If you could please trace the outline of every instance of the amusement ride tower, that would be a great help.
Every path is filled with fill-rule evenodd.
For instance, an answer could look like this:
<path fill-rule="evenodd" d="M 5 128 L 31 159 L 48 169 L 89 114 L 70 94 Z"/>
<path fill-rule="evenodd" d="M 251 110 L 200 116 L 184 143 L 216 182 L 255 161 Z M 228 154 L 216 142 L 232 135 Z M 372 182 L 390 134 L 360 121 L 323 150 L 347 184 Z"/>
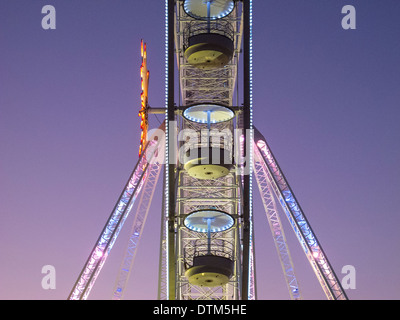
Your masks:
<path fill-rule="evenodd" d="M 148 73 L 146 58 L 146 45 L 142 42 L 142 87 L 140 115 L 142 132 L 138 161 L 70 294 L 69 299 L 86 299 L 136 199 L 140 195 L 138 207 L 135 212 L 131 235 L 116 283 L 113 298 L 121 299 L 129 276 L 160 172 L 164 167 L 164 191 L 161 226 L 158 299 L 179 300 L 213 299 L 218 300 L 243 300 L 256 299 L 256 278 L 254 264 L 253 218 L 253 174 L 256 179 L 291 298 L 300 299 L 300 293 L 276 204 L 281 206 L 328 299 L 348 299 L 344 291 L 265 139 L 253 126 L 252 73 L 252 0 L 165 0 L 165 107 L 151 109 L 148 104 Z M 166 121 L 157 129 L 148 131 L 148 113 L 163 113 Z"/>

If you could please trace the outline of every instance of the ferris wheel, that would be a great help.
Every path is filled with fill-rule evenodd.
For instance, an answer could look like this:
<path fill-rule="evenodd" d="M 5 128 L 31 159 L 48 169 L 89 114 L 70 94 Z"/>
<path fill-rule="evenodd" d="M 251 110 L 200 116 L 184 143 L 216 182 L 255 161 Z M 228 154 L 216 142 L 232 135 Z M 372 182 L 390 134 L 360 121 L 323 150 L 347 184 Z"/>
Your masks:
<path fill-rule="evenodd" d="M 287 219 L 325 294 L 328 299 L 347 299 L 347 296 L 315 234 L 265 138 L 253 125 L 252 43 L 253 11 L 251 0 L 236 1 L 230 0 L 165 0 L 165 107 L 151 109 L 148 104 L 149 72 L 147 68 L 147 50 L 145 42 L 141 41 L 141 107 L 139 111 L 141 132 L 138 160 L 70 294 L 68 299 L 87 299 L 92 288 L 129 214 L 134 216 L 130 237 L 113 292 L 113 299 L 121 299 L 126 287 L 161 170 L 164 169 L 160 249 L 158 291 L 158 299 L 179 300 L 213 299 L 218 300 L 249 300 L 257 298 L 256 288 L 257 280 L 255 270 L 253 190 L 257 184 L 291 299 L 301 299 L 301 294 L 280 216 Z M 166 120 L 150 135 L 148 115 L 152 113 L 163 113 Z M 136 211 L 131 212 L 137 198 L 139 198 Z M 178 98 L 175 92 L 175 81 L 179 87 Z M 239 83 L 244 96 L 239 97 Z"/>

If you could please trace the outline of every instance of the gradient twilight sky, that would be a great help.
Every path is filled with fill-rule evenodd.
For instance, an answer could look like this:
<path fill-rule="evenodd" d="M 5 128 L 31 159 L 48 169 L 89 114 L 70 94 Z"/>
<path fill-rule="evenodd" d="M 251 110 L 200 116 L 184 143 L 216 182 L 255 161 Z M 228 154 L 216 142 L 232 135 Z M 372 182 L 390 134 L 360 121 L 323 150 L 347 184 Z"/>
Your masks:
<path fill-rule="evenodd" d="M 147 41 L 150 75 L 150 106 L 162 107 L 164 99 L 164 1 L 92 0 L 0 0 L 0 299 L 66 299 L 137 160 L 139 136 L 140 78 L 140 39 Z M 300 0 L 254 0 L 254 123 L 266 138 L 339 278 L 344 264 L 356 267 L 356 289 L 346 291 L 350 299 L 400 299 L 400 212 L 397 198 L 400 192 L 400 1 L 396 0 Z M 156 299 L 157 293 L 161 188 L 159 184 L 145 229 L 125 299 Z M 255 189 L 255 231 L 258 292 L 258 299 L 285 299 L 289 298 L 266 218 L 258 194 Z M 91 294 L 90 299 L 110 299 L 132 221 L 128 219 Z M 304 299 L 325 299 L 322 291 L 286 220 L 283 221 Z M 342 6 L 353 4 L 357 13 L 357 30 L 342 30 Z M 43 30 L 41 8 L 47 4 L 53 5 L 57 11 L 56 30 Z M 53 265 L 56 269 L 56 290 L 44 290 L 41 286 L 43 265 Z M 150 116 L 150 127 L 157 127 L 163 116 Z"/>

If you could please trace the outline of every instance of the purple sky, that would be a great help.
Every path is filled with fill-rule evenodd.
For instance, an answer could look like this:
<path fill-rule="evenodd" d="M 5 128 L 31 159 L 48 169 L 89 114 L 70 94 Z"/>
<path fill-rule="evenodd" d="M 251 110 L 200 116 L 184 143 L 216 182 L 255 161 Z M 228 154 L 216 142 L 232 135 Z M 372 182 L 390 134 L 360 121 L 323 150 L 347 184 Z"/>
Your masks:
<path fill-rule="evenodd" d="M 162 107 L 164 99 L 164 1 L 80 0 L 57 1 L 1 0 L 0 8 L 0 299 L 66 299 L 137 160 L 139 136 L 140 78 L 140 39 L 147 41 L 150 75 L 150 106 Z M 266 138 L 339 278 L 344 264 L 356 267 L 356 289 L 346 291 L 350 299 L 399 299 L 400 278 L 399 274 L 400 216 L 397 197 L 400 193 L 400 2 L 396 0 L 331 1 L 307 0 L 264 1 L 254 0 L 254 123 Z M 160 212 L 160 197 L 155 197 L 144 232 L 125 299 L 155 299 L 157 295 Z M 259 299 L 285 299 L 289 298 L 261 201 L 255 188 L 256 241 L 258 293 Z M 131 219 L 126 224 L 91 294 L 90 299 L 110 299 L 129 234 Z M 324 295 L 286 220 L 283 220 L 302 293 L 304 299 L 324 299 Z M 357 11 L 357 30 L 343 30 L 341 8 L 347 4 L 353 4 Z M 56 30 L 43 30 L 41 8 L 47 4 L 54 5 L 57 11 Z M 56 290 L 44 290 L 41 286 L 43 265 L 53 265 L 56 269 Z M 161 116 L 150 116 L 150 127 L 157 127 Z"/>

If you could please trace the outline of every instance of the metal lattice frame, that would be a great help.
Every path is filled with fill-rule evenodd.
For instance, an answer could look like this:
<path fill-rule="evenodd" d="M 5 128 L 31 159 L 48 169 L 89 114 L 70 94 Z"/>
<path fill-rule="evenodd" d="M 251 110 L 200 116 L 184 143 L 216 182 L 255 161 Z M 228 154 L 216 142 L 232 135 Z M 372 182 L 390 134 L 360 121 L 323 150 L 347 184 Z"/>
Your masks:
<path fill-rule="evenodd" d="M 239 177 L 234 169 L 227 176 L 214 180 L 199 180 L 191 177 L 178 165 L 178 174 L 176 190 L 177 198 L 177 214 L 176 227 L 177 231 L 176 244 L 176 299 L 240 299 L 241 239 L 240 232 L 241 227 L 239 216 L 241 204 Z M 179 83 L 183 106 L 199 103 L 214 103 L 232 107 L 237 74 L 237 66 L 239 57 L 241 38 L 241 19 L 237 6 L 229 16 L 212 23 L 230 27 L 226 29 L 220 28 L 218 32 L 225 31 L 229 33 L 234 43 L 234 55 L 228 66 L 209 70 L 199 69 L 188 64 L 183 55 L 187 42 L 188 30 L 195 33 L 200 24 L 205 24 L 188 16 L 183 10 L 181 1 L 176 3 L 175 10 L 175 47 L 179 72 Z M 213 234 L 213 239 L 221 239 L 234 244 L 232 255 L 234 260 L 234 275 L 226 285 L 220 287 L 208 288 L 195 286 L 189 283 L 185 275 L 185 271 L 187 264 L 185 260 L 185 251 L 197 241 L 204 239 L 204 234 L 188 230 L 182 222 L 188 213 L 208 207 L 212 207 L 227 212 L 236 218 L 236 225 L 230 230 Z M 178 117 L 179 131 L 190 129 L 198 133 L 198 141 L 191 147 L 196 148 L 209 145 L 212 138 L 200 134 L 203 129 L 208 130 L 207 126 L 191 122 Z M 211 129 L 218 133 L 224 131 L 233 133 L 234 121 L 226 122 L 212 125 Z M 161 279 L 159 297 L 169 296 L 161 291 L 166 286 L 164 272 L 160 270 Z M 232 155 L 233 139 L 230 135 L 230 144 L 222 146 Z M 162 261 L 167 255 L 161 251 L 160 255 Z M 162 248 L 166 248 L 164 239 L 161 244 Z M 160 261 L 160 265 L 168 265 L 164 262 Z M 163 232 L 163 237 L 167 237 L 167 233 Z"/>
<path fill-rule="evenodd" d="M 159 299 L 255 299 L 255 282 L 252 201 L 252 167 L 249 174 L 241 172 L 243 165 L 241 161 L 224 177 L 214 180 L 198 180 L 188 175 L 182 167 L 173 163 L 174 153 L 169 145 L 174 134 L 170 134 L 170 123 L 178 119 L 178 130 L 191 129 L 201 133 L 202 127 L 184 120 L 175 109 L 174 94 L 174 72 L 173 67 L 174 36 L 179 72 L 179 81 L 182 100 L 179 107 L 197 103 L 214 103 L 231 106 L 237 80 L 237 71 L 242 35 L 244 39 L 244 97 L 241 111 L 244 118 L 236 119 L 236 128 L 249 129 L 250 139 L 246 136 L 239 158 L 246 154 L 253 164 L 252 83 L 252 0 L 237 1 L 232 13 L 220 21 L 230 26 L 225 30 L 234 42 L 234 57 L 227 66 L 210 70 L 198 69 L 186 63 L 183 54 L 187 38 L 184 32 L 190 27 L 192 32 L 197 32 L 196 20 L 187 16 L 181 7 L 182 1 L 165 0 L 166 18 L 166 89 L 165 113 L 166 125 L 164 191 L 160 254 Z M 297 299 L 298 290 L 297 283 L 272 194 L 278 199 L 328 299 L 348 299 L 344 291 L 278 164 L 264 138 L 258 131 L 254 143 L 256 176 L 267 215 L 292 297 Z M 188 257 L 206 242 L 204 233 L 191 231 L 184 226 L 183 222 L 188 213 L 210 207 L 225 211 L 235 218 L 235 225 L 229 230 L 213 233 L 209 243 L 209 249 L 232 258 L 234 262 L 234 275 L 226 285 L 212 288 L 199 287 L 190 284 L 184 274 L 185 270 L 190 264 Z M 68 299 L 86 299 L 129 213 L 146 177 L 146 171 L 157 147 L 157 143 L 150 143 L 140 157 L 70 294 Z M 143 196 L 143 211 L 135 219 L 132 236 L 136 241 L 129 253 L 130 269 L 152 197 Z M 235 129 L 234 120 L 213 126 L 218 131 Z M 150 188 L 154 191 L 155 181 L 147 176 Z M 200 136 L 196 146 L 204 146 L 204 136 Z M 228 152 L 235 153 L 232 147 Z M 205 140 L 208 145 L 210 136 Z M 229 246 L 220 245 L 228 242 Z"/>
<path fill-rule="evenodd" d="M 279 201 L 304 251 L 309 262 L 313 269 L 322 288 L 328 299 L 333 300 L 347 300 L 346 294 L 342 287 L 340 282 L 336 275 L 304 214 L 287 181 L 268 145 L 264 137 L 256 130 L 255 139 L 255 143 L 263 162 L 268 170 L 267 177 L 275 194 Z"/>
<path fill-rule="evenodd" d="M 276 203 L 272 193 L 272 187 L 270 186 L 270 182 L 268 178 L 268 169 L 259 152 L 258 148 L 254 144 L 254 171 L 259 189 L 261 197 L 267 218 L 278 255 L 280 259 L 281 265 L 289 292 L 291 299 L 297 300 L 301 298 L 293 263 L 291 257 L 284 232 L 278 212 Z"/>
<path fill-rule="evenodd" d="M 168 264 L 167 257 L 168 259 L 167 249 L 168 227 L 168 219 L 165 212 L 165 208 L 163 205 L 163 209 L 161 215 L 161 223 L 160 240 L 159 263 L 158 291 L 157 298 L 159 300 L 168 300 Z M 163 188 L 165 188 L 166 183 L 165 182 L 165 176 L 164 174 Z M 163 203 L 165 203 L 165 192 L 163 195 Z"/>
<path fill-rule="evenodd" d="M 193 103 L 220 103 L 231 107 L 237 79 L 237 73 L 243 26 L 243 8 L 238 9 L 242 2 L 236 2 L 234 11 L 220 21 L 230 26 L 226 30 L 231 36 L 234 42 L 234 57 L 226 67 L 209 70 L 196 69 L 186 63 L 183 57 L 184 39 L 184 30 L 195 20 L 185 15 L 181 7 L 182 2 L 165 0 L 166 15 L 166 61 L 165 118 L 167 122 L 165 127 L 166 141 L 164 188 L 164 209 L 162 221 L 162 243 L 160 251 L 160 284 L 159 295 L 171 299 L 176 299 L 176 285 L 179 281 L 175 281 L 181 274 L 175 274 L 175 256 L 183 256 L 180 245 L 192 236 L 184 234 L 186 230 L 181 233 L 179 241 L 175 241 L 175 230 L 182 230 L 182 218 L 186 213 L 187 207 L 181 202 L 177 207 L 183 209 L 175 215 L 175 194 L 171 192 L 188 185 L 175 185 L 175 172 L 176 166 L 173 162 L 173 153 L 169 145 L 171 135 L 169 123 L 176 120 L 174 97 L 174 68 L 171 57 L 174 50 L 173 37 L 175 36 L 176 51 L 180 76 L 179 80 L 183 106 Z M 240 176 L 233 169 L 227 177 L 220 179 L 224 185 L 235 185 L 234 195 L 230 197 L 222 197 L 219 191 L 215 193 L 225 211 L 236 212 L 236 226 L 225 232 L 219 232 L 214 236 L 234 243 L 235 274 L 228 285 L 206 291 L 198 289 L 198 293 L 186 291 L 186 298 L 235 299 L 248 297 L 248 276 L 250 276 L 250 288 L 254 291 L 254 267 L 249 265 L 249 261 L 255 261 L 252 249 L 245 259 L 241 251 L 244 246 L 247 253 L 252 246 L 251 225 L 251 176 L 249 184 L 246 176 L 244 180 L 244 187 L 237 187 L 241 185 Z M 136 166 L 91 253 L 69 297 L 71 299 L 86 299 L 123 225 L 142 186 L 150 156 L 142 153 Z M 249 88 L 245 88 L 245 95 L 251 92 L 251 37 L 244 41 L 249 45 L 245 55 L 250 61 L 245 67 Z M 245 117 L 244 124 L 246 128 L 251 128 L 251 99 L 245 98 Z M 220 186 L 205 185 L 207 190 L 201 200 L 203 206 L 206 198 Z M 244 0 L 245 4 L 251 13 L 251 0 Z M 251 15 L 244 21 L 251 24 Z M 246 266 L 246 271 L 242 272 L 241 265 Z M 184 129 L 184 125 L 181 121 L 179 129 Z M 240 280 L 243 273 L 247 280 Z M 227 123 L 230 128 L 233 123 Z M 247 239 L 245 243 L 240 240 Z M 161 292 L 164 287 L 166 292 Z"/>
<path fill-rule="evenodd" d="M 186 46 L 187 36 L 188 31 L 194 23 L 204 23 L 194 19 L 185 14 L 181 4 L 177 4 L 175 36 L 177 59 L 179 70 L 179 78 L 183 105 L 187 105 L 204 102 L 222 104 L 229 106 L 232 105 L 232 101 L 236 84 L 237 70 L 241 44 L 241 35 L 242 19 L 236 6 L 232 13 L 226 17 L 211 23 L 225 23 L 229 25 L 230 31 L 234 44 L 234 55 L 230 63 L 226 67 L 209 70 L 199 69 L 188 64 L 184 57 L 184 50 Z"/>
<path fill-rule="evenodd" d="M 158 180 L 162 165 L 160 162 L 156 162 L 149 165 L 137 209 L 135 213 L 130 236 L 122 263 L 116 281 L 113 293 L 113 300 L 119 300 L 123 298 L 124 291 L 130 275 L 144 227 Z"/>
<path fill-rule="evenodd" d="M 212 233 L 213 240 L 220 239 L 233 244 L 232 252 L 225 252 L 232 257 L 235 264 L 234 275 L 228 283 L 222 287 L 212 288 L 200 287 L 190 284 L 185 275 L 186 267 L 188 262 L 185 258 L 185 251 L 189 250 L 197 240 L 205 240 L 205 234 L 189 230 L 184 226 L 183 221 L 186 215 L 194 211 L 200 210 L 211 207 L 217 210 L 221 210 L 229 214 L 237 219 L 238 215 L 238 207 L 240 200 L 238 193 L 238 186 L 234 172 L 232 172 L 222 179 L 212 180 L 200 180 L 190 177 L 185 171 L 181 171 L 179 180 L 183 183 L 178 184 L 177 199 L 178 203 L 177 262 L 177 297 L 182 300 L 195 299 L 210 299 L 231 300 L 238 299 L 239 278 L 237 272 L 239 268 L 240 261 L 239 240 L 238 225 L 227 231 Z"/>
<path fill-rule="evenodd" d="M 83 300 L 87 298 L 114 244 L 125 221 L 129 214 L 138 194 L 141 189 L 149 163 L 157 149 L 159 143 L 148 143 L 144 151 L 141 155 L 112 212 L 99 237 L 69 296 L 69 300 Z"/>

